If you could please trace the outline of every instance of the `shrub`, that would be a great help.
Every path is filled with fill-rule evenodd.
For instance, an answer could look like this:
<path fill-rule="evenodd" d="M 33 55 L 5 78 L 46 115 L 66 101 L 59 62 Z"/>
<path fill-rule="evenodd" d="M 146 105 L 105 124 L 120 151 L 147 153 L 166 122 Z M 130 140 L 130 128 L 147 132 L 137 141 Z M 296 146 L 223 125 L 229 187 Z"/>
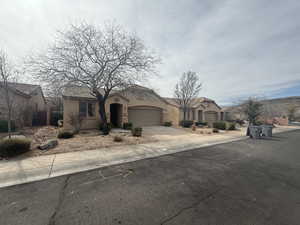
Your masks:
<path fill-rule="evenodd" d="M 172 122 L 170 121 L 166 122 L 164 122 L 164 126 L 169 127 L 170 127 L 172 126 Z"/>
<path fill-rule="evenodd" d="M 123 140 L 124 139 L 120 136 L 114 136 L 113 141 L 116 142 L 122 142 Z"/>
<path fill-rule="evenodd" d="M 215 128 L 213 128 L 213 133 L 219 133 L 219 129 Z"/>
<path fill-rule="evenodd" d="M 222 121 L 218 121 L 220 122 L 214 122 L 213 124 L 213 128 L 216 128 L 220 130 L 226 130 L 226 123 Z"/>
<path fill-rule="evenodd" d="M 123 123 L 123 129 L 127 130 L 131 130 L 133 125 L 131 125 L 133 124 L 129 122 L 127 123 Z"/>
<path fill-rule="evenodd" d="M 73 137 L 74 135 L 74 133 L 69 131 L 60 131 L 58 134 L 58 138 L 63 139 L 68 139 Z"/>
<path fill-rule="evenodd" d="M 236 124 L 234 123 L 227 123 L 227 130 L 236 130 Z"/>
<path fill-rule="evenodd" d="M 208 125 L 207 122 L 195 122 L 195 125 L 198 126 L 207 126 Z"/>
<path fill-rule="evenodd" d="M 99 126 L 99 130 L 103 132 L 104 135 L 108 135 L 112 127 L 110 123 L 107 123 L 107 127 L 105 127 L 103 123 L 100 123 Z"/>
<path fill-rule="evenodd" d="M 191 120 L 182 120 L 180 123 L 181 126 L 186 128 L 190 128 L 192 126 L 194 122 Z"/>
<path fill-rule="evenodd" d="M 58 111 L 52 111 L 50 117 L 50 125 L 55 126 L 59 126 L 58 122 L 59 120 L 63 120 L 63 113 Z"/>
<path fill-rule="evenodd" d="M 11 139 L 4 139 L 0 141 L 0 156 L 3 157 L 11 157 L 16 156 L 29 151 L 30 150 L 31 140 L 24 138 L 13 138 Z"/>
<path fill-rule="evenodd" d="M 72 126 L 74 130 L 74 133 L 78 134 L 81 129 L 82 124 L 84 119 L 84 117 L 83 117 L 78 113 L 70 113 L 69 116 L 69 122 Z"/>
<path fill-rule="evenodd" d="M 8 132 L 8 121 L 6 120 L 0 120 L 0 132 Z M 14 131 L 15 131 L 15 127 L 16 129 L 14 121 L 11 121 L 11 130 Z"/>
<path fill-rule="evenodd" d="M 133 128 L 132 131 L 132 135 L 137 137 L 141 137 L 142 135 L 142 128 L 140 127 L 136 127 L 138 128 Z"/>

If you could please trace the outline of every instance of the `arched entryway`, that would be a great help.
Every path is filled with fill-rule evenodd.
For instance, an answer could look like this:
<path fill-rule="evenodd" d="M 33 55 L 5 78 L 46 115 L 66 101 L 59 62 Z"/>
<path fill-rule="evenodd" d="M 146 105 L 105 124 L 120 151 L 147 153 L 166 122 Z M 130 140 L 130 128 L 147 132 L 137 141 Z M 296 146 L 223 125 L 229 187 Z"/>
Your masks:
<path fill-rule="evenodd" d="M 122 104 L 114 103 L 112 104 L 110 104 L 110 123 L 115 127 L 122 127 L 122 112 L 123 114 L 122 109 Z"/>

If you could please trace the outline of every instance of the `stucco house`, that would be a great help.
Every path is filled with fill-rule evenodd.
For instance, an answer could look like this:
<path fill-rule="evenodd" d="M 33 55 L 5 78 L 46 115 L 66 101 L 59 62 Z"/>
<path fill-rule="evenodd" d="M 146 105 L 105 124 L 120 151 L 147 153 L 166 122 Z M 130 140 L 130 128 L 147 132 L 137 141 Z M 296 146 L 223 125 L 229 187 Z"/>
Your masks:
<path fill-rule="evenodd" d="M 194 99 L 193 99 L 190 105 L 187 110 L 186 114 L 187 120 L 192 120 L 195 122 L 207 122 L 209 126 L 212 126 L 213 122 L 224 120 L 224 112 L 223 112 L 221 107 L 213 100 L 208 98 L 202 97 Z M 180 121 L 184 119 L 184 113 L 182 108 L 178 104 L 174 98 L 166 98 L 167 101 L 177 106 L 179 111 L 179 119 Z"/>
<path fill-rule="evenodd" d="M 150 126 L 161 125 L 165 122 L 171 121 L 174 125 L 178 125 L 180 120 L 182 119 L 182 114 L 179 106 L 171 99 L 167 98 L 163 98 L 152 90 L 148 88 L 136 85 L 121 91 L 113 91 L 110 95 L 105 105 L 108 122 L 117 127 L 122 127 L 123 123 L 127 122 L 131 122 L 134 127 L 141 126 Z M 90 129 L 97 128 L 101 120 L 98 111 L 98 105 L 95 97 L 91 95 L 88 89 L 84 87 L 70 86 L 65 88 L 63 95 L 64 121 L 64 129 L 72 129 L 71 118 L 73 115 L 77 115 L 84 119 L 82 121 L 81 129 Z M 198 121 L 207 121 L 209 122 L 221 119 L 221 109 L 214 101 L 204 98 L 200 98 L 194 101 L 196 102 L 191 110 L 191 119 Z M 192 116 L 194 112 L 194 117 Z"/>
<path fill-rule="evenodd" d="M 13 101 L 13 119 L 18 127 L 24 126 L 41 125 L 38 123 L 45 122 L 47 120 L 41 117 L 46 117 L 46 101 L 43 94 L 42 88 L 38 85 L 27 84 L 21 83 L 9 83 L 9 93 Z M 2 96 L 0 99 L 0 120 L 7 120 L 7 115 L 8 111 L 5 100 L 4 95 L 5 97 L 5 90 L 0 82 L 0 96 Z M 47 124 L 40 124 L 45 125 Z"/>

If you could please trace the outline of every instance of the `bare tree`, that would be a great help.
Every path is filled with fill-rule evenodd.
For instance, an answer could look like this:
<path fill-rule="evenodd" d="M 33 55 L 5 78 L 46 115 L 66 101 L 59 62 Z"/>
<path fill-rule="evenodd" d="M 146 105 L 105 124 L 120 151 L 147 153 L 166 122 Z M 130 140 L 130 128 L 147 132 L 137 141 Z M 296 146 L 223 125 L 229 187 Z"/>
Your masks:
<path fill-rule="evenodd" d="M 242 105 L 242 109 L 247 118 L 249 122 L 249 125 L 254 125 L 257 123 L 258 119 L 262 114 L 262 103 L 260 103 L 257 99 L 253 98 L 249 98 L 249 99 L 245 101 Z M 250 131 L 248 126 L 247 133 L 248 137 L 250 135 Z"/>
<path fill-rule="evenodd" d="M 5 52 L 1 50 L 0 51 L 0 89 L 2 89 L 4 100 L 5 106 L 7 110 L 8 133 L 10 139 L 11 138 L 12 128 L 12 122 L 14 110 L 13 111 L 14 106 L 14 102 L 15 96 L 14 90 L 10 87 L 11 82 L 16 82 L 17 72 L 17 71 L 13 69 L 12 65 L 9 63 L 8 58 Z"/>
<path fill-rule="evenodd" d="M 105 109 L 105 103 L 110 94 L 113 89 L 122 89 L 143 80 L 148 72 L 154 71 L 154 67 L 158 60 L 144 45 L 142 41 L 136 35 L 125 32 L 120 26 L 113 24 L 106 24 L 103 29 L 83 23 L 79 25 L 73 25 L 66 31 L 59 32 L 56 42 L 48 49 L 47 53 L 39 56 L 34 60 L 31 60 L 31 64 L 35 70 L 36 77 L 46 82 L 58 84 L 61 86 L 69 84 L 73 84 L 89 88 L 91 94 L 96 97 L 99 107 L 99 113 L 105 128 L 107 128 L 107 121 Z"/>
<path fill-rule="evenodd" d="M 187 118 L 187 112 L 193 99 L 197 98 L 201 89 L 202 89 L 202 84 L 199 77 L 195 72 L 189 71 L 184 73 L 183 73 L 181 77 L 179 82 L 176 84 L 174 93 L 174 97 L 176 101 L 181 107 L 183 111 L 184 119 L 185 121 Z"/>

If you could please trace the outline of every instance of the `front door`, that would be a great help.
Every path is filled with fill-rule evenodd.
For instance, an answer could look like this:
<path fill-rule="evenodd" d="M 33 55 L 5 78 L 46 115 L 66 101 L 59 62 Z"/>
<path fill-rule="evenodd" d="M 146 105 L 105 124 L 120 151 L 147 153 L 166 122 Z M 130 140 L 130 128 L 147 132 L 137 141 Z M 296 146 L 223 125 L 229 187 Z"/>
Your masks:
<path fill-rule="evenodd" d="M 121 127 L 122 125 L 122 105 L 117 103 L 113 103 L 115 104 L 110 104 L 110 123 L 111 123 L 113 127 Z"/>

